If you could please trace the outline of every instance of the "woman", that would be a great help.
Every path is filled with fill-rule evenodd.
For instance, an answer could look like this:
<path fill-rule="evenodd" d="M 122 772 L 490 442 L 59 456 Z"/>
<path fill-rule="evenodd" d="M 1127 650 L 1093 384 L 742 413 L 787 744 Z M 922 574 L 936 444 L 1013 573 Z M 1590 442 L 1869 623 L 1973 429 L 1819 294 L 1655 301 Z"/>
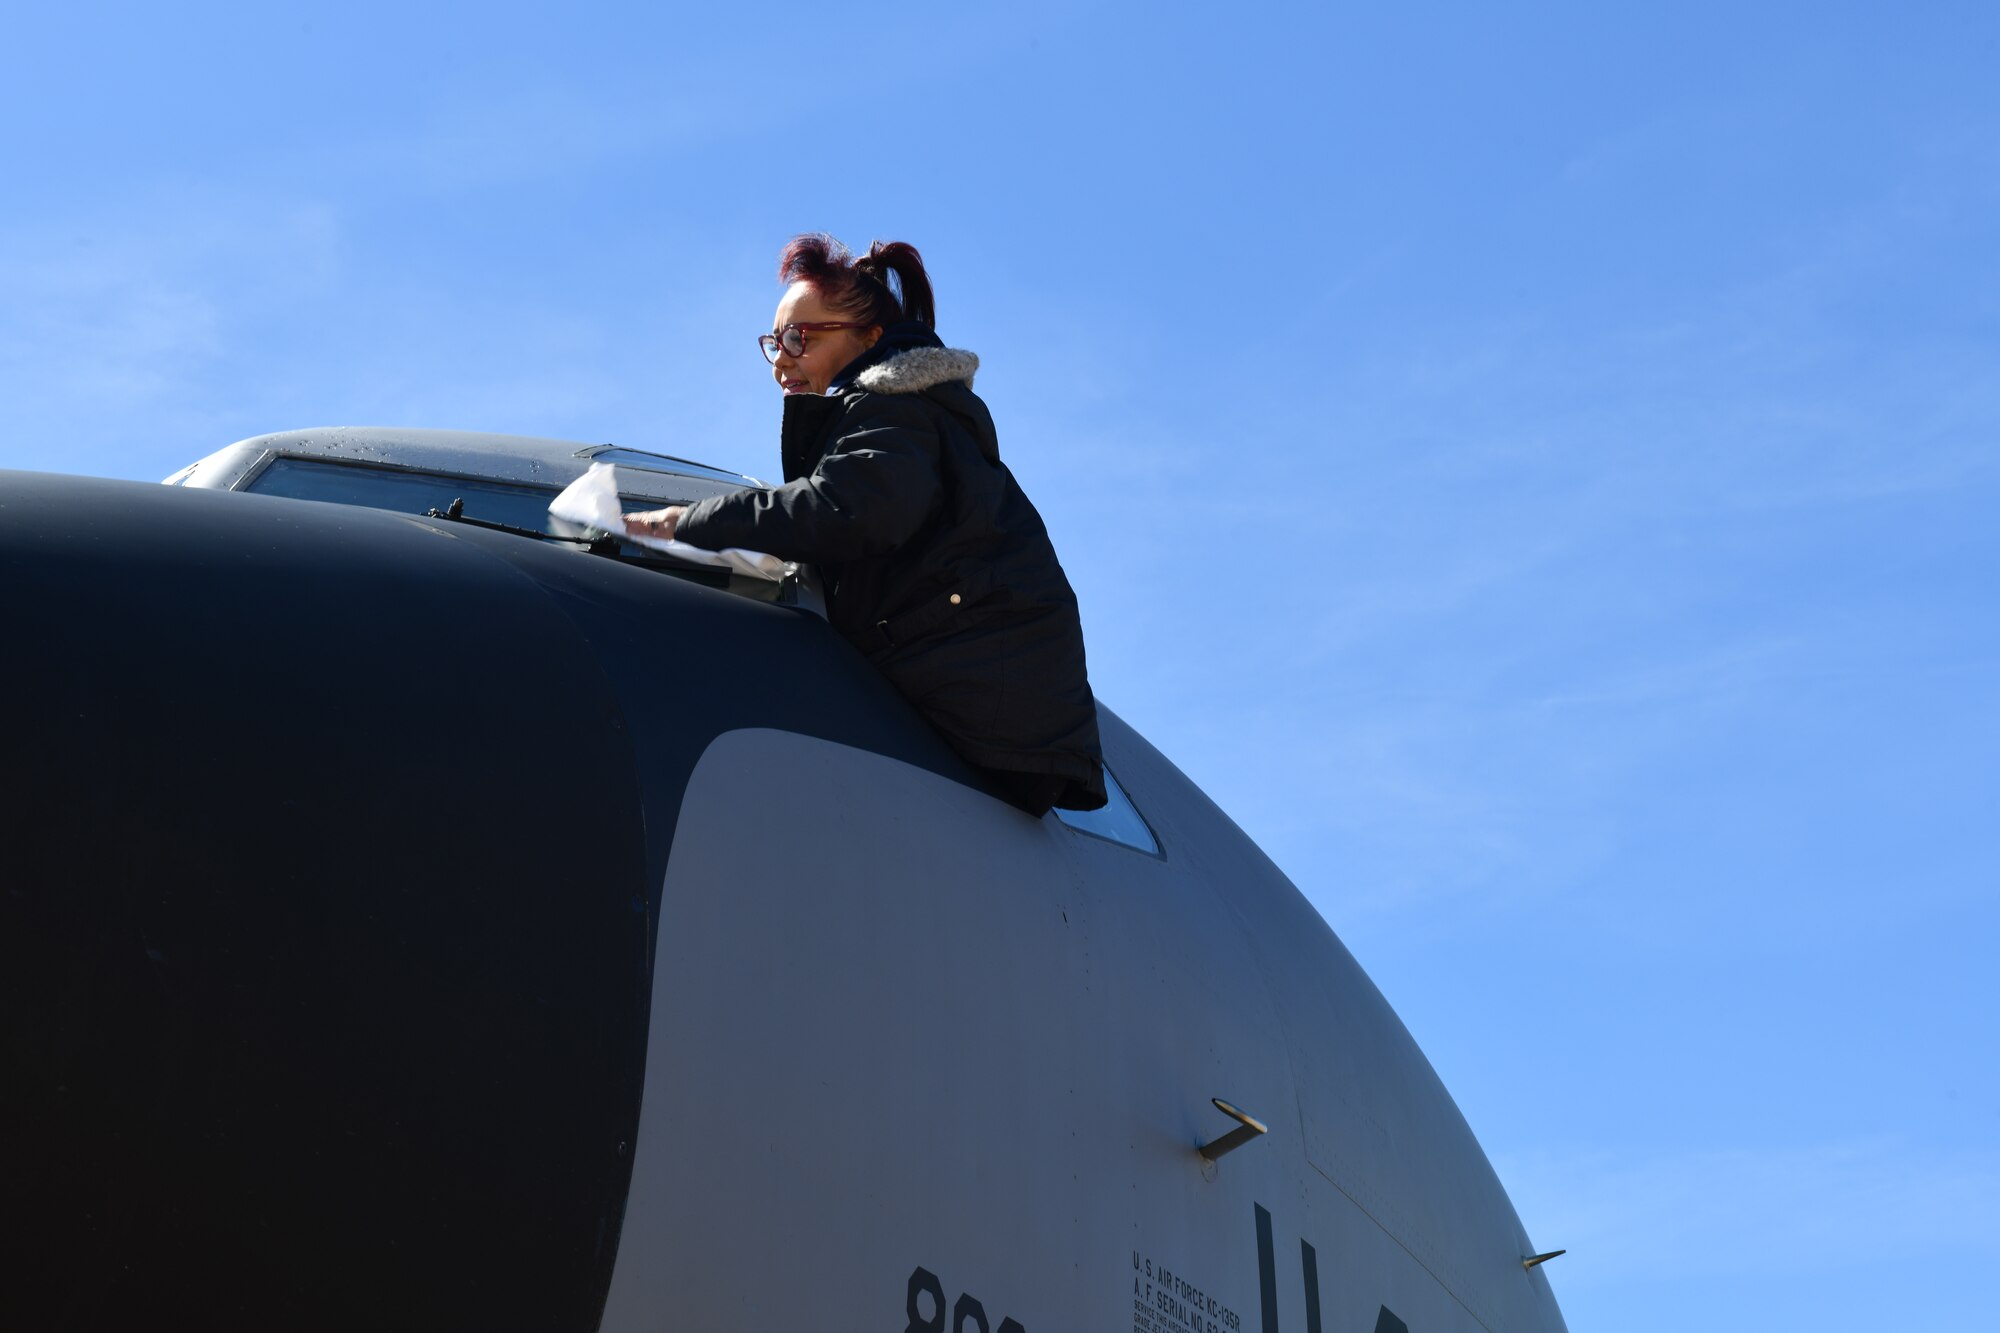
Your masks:
<path fill-rule="evenodd" d="M 782 253 L 778 277 L 787 285 L 770 333 L 758 339 L 784 396 L 781 486 L 628 517 L 631 529 L 710 548 L 747 547 L 819 566 L 831 622 L 912 701 L 967 760 L 987 773 L 1008 799 L 1038 817 L 1052 806 L 1092 810 L 1105 804 L 1099 740 L 1076 601 L 1038 514 L 1001 461 L 991 416 L 970 387 L 978 358 L 944 346 L 935 333 L 932 289 L 917 251 L 906 243 L 876 243 L 858 260 L 828 235 L 795 238 Z"/>

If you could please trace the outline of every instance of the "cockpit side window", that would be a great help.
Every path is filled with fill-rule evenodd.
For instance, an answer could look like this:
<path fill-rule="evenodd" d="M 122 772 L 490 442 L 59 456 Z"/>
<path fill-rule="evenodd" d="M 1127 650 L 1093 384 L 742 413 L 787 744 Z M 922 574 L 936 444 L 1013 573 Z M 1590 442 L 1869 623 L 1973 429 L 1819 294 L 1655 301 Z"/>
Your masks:
<path fill-rule="evenodd" d="M 1063 824 L 1080 832 L 1154 856 L 1161 855 L 1160 846 L 1146 822 L 1107 764 L 1104 770 L 1107 804 L 1099 810 L 1079 811 L 1058 808 L 1053 812 Z"/>

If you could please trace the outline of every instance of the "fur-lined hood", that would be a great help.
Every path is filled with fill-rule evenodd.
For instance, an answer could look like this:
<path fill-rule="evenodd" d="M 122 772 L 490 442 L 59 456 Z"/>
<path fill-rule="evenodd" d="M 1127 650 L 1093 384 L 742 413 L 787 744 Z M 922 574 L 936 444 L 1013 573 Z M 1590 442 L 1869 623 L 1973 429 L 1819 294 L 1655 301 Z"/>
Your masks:
<path fill-rule="evenodd" d="M 853 387 L 870 392 L 892 394 L 914 394 L 950 382 L 961 381 L 970 389 L 980 360 L 970 351 L 945 347 L 925 347 L 919 346 L 898 352 L 862 370 L 853 381 Z"/>

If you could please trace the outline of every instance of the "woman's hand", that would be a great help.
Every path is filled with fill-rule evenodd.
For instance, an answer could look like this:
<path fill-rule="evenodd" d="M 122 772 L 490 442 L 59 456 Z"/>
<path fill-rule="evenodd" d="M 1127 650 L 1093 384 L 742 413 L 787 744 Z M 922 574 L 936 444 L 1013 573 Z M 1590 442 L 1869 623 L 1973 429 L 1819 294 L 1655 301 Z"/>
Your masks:
<path fill-rule="evenodd" d="M 686 512 L 685 506 L 672 506 L 659 510 L 624 514 L 626 532 L 630 535 L 646 536 L 664 540 L 673 540 L 679 523 Z"/>

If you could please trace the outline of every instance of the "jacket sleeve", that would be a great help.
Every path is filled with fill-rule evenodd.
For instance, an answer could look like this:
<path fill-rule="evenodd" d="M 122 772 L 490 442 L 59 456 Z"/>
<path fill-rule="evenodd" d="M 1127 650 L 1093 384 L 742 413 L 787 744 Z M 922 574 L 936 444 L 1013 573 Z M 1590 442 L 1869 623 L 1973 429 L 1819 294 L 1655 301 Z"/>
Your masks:
<path fill-rule="evenodd" d="M 745 491 L 701 501 L 690 507 L 675 531 L 678 538 L 706 549 L 743 548 L 765 552 L 791 561 L 836 562 L 885 553 L 905 542 L 942 503 L 938 428 L 921 401 L 907 397 L 869 394 L 842 419 L 839 436 L 809 475 L 775 488 Z"/>

